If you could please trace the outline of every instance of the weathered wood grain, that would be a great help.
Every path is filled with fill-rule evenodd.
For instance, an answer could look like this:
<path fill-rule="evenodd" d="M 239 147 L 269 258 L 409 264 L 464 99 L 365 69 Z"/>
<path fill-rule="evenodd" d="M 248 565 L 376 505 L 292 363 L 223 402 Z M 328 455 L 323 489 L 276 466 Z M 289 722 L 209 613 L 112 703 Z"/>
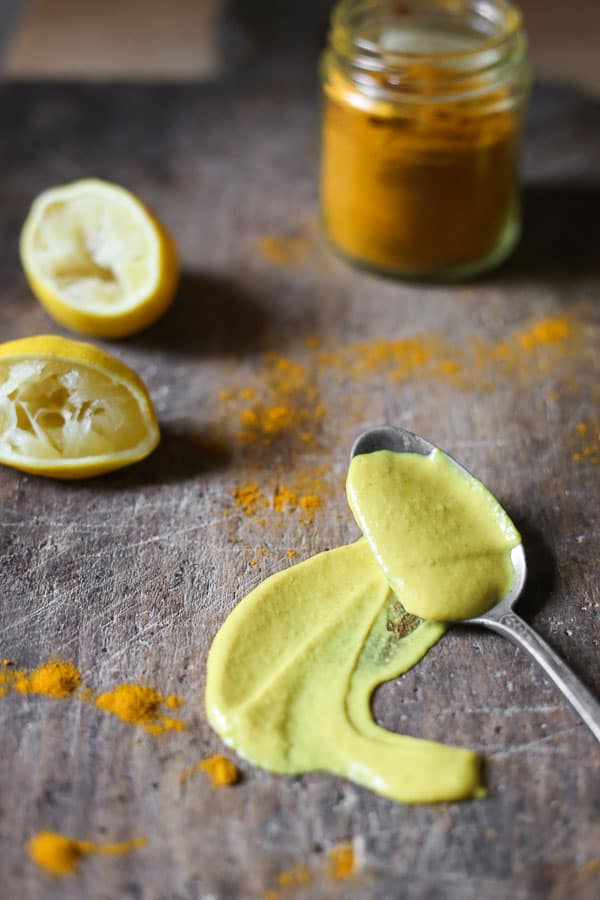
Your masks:
<path fill-rule="evenodd" d="M 299 559 L 356 536 L 342 493 L 346 453 L 359 429 L 381 421 L 398 422 L 421 432 L 454 453 L 485 480 L 523 527 L 532 574 L 523 612 L 594 690 L 600 694 L 597 466 L 572 460 L 575 424 L 597 415 L 600 173 L 600 103 L 558 87 L 535 91 L 527 141 L 524 242 L 503 271 L 455 288 L 400 285 L 354 271 L 331 256 L 316 232 L 317 107 L 314 84 L 266 70 L 251 77 L 199 88 L 6 86 L 0 92 L 0 332 L 2 339 L 58 330 L 32 298 L 19 268 L 16 239 L 31 198 L 48 185 L 94 173 L 126 184 L 153 205 L 177 236 L 185 272 L 178 303 L 153 330 L 110 348 L 140 372 L 155 398 L 165 438 L 156 454 L 137 468 L 84 484 L 58 484 L 2 469 L 0 479 L 2 586 L 0 654 L 28 667 L 57 654 L 76 660 L 89 684 L 100 691 L 125 680 L 146 682 L 184 697 L 187 731 L 156 739 L 84 704 L 11 694 L 0 698 L 0 896 L 5 900 L 199 900 L 261 897 L 282 868 L 305 862 L 316 874 L 311 884 L 281 892 L 284 898 L 493 900 L 598 896 L 600 890 L 599 749 L 583 725 L 525 655 L 493 635 L 456 629 L 414 671 L 380 691 L 374 708 L 386 726 L 483 750 L 488 760 L 489 799 L 465 804 L 407 807 L 396 805 L 324 773 L 286 780 L 241 764 L 244 780 L 236 789 L 213 791 L 202 777 L 180 785 L 181 768 L 222 747 L 205 720 L 202 697 L 207 649 L 224 616 L 259 579 L 289 563 L 285 550 L 295 548 Z M 557 354 L 551 370 L 500 373 L 494 390 L 417 377 L 396 384 L 372 373 L 361 382 L 315 369 L 314 378 L 328 413 L 313 448 L 301 450 L 285 442 L 257 449 L 230 439 L 210 455 L 194 439 L 227 416 L 217 391 L 260 376 L 263 352 L 273 348 L 306 361 L 306 336 L 317 335 L 326 346 L 436 332 L 460 347 L 472 340 L 497 341 L 537 317 L 568 313 L 582 330 L 575 352 Z M 275 517 L 265 525 L 231 511 L 231 492 L 249 473 L 261 484 L 277 469 L 305 467 L 329 462 L 331 491 L 312 526 L 301 526 L 296 516 Z M 149 847 L 123 858 L 89 859 L 72 879 L 55 883 L 30 864 L 23 847 L 29 835 L 43 827 L 100 840 L 147 834 Z M 308 251 L 298 265 L 278 268 L 258 251 L 261 234 L 307 234 Z M 320 876 L 327 847 L 351 839 L 364 860 L 355 880 L 335 883 Z M 248 561 L 259 545 L 270 551 L 252 568 Z"/>

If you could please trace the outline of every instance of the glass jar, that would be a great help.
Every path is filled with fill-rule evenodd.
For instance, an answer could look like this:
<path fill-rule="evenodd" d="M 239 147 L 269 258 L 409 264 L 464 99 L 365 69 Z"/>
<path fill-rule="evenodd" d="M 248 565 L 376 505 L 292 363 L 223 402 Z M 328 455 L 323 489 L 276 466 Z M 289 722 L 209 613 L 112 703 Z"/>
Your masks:
<path fill-rule="evenodd" d="M 321 185 L 321 206 L 324 231 L 336 249 L 351 261 L 369 269 L 401 277 L 444 280 L 467 277 L 497 265 L 512 251 L 520 232 L 518 173 L 522 117 L 530 79 L 521 13 L 509 2 L 500 0 L 341 0 L 333 11 L 328 46 L 321 61 L 324 98 Z"/>

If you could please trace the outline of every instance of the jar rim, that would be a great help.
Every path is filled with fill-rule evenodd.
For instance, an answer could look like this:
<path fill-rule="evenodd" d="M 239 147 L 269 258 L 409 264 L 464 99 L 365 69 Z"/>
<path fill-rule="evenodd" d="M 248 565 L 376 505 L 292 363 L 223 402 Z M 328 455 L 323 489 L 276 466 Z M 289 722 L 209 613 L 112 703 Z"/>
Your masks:
<path fill-rule="evenodd" d="M 332 12 L 329 40 L 329 53 L 339 69 L 361 94 L 395 102 L 442 102 L 454 100 L 479 100 L 487 95 L 496 94 L 501 86 L 526 89 L 530 81 L 530 70 L 526 56 L 527 41 L 521 13 L 511 0 L 463 0 L 459 3 L 448 0 L 340 0 Z M 448 34 L 457 33 L 456 26 L 463 24 L 470 37 L 475 35 L 475 42 L 463 49 L 429 53 L 401 51 L 381 45 L 381 36 L 389 26 L 430 21 L 433 13 L 435 25 L 448 25 Z M 475 28 L 475 16 L 497 26 L 495 32 L 486 36 L 482 28 Z M 364 38 L 374 29 L 379 29 L 379 41 Z M 435 32 L 443 35 L 443 27 L 436 27 Z"/>
<path fill-rule="evenodd" d="M 369 12 L 385 11 L 388 6 L 391 14 L 398 15 L 391 4 L 375 0 L 339 0 L 332 12 L 331 19 L 330 44 L 335 51 L 359 64 L 362 60 L 367 68 L 392 68 L 417 63 L 437 65 L 473 61 L 471 72 L 478 69 L 477 59 L 493 50 L 511 46 L 523 34 L 523 14 L 510 0 L 468 0 L 459 17 L 463 17 L 470 7 L 474 12 L 478 6 L 497 9 L 503 16 L 502 26 L 496 34 L 485 36 L 474 46 L 456 50 L 444 50 L 425 52 L 383 48 L 375 41 L 353 36 L 354 27 L 353 17 Z M 439 10 L 452 18 L 458 19 L 457 11 L 449 7 L 440 6 Z M 403 2 L 402 19 L 407 12 L 416 13 L 416 9 L 407 10 Z M 360 55 L 360 51 L 367 54 L 366 59 Z M 415 0 L 409 0 L 409 4 L 413 7 Z"/>

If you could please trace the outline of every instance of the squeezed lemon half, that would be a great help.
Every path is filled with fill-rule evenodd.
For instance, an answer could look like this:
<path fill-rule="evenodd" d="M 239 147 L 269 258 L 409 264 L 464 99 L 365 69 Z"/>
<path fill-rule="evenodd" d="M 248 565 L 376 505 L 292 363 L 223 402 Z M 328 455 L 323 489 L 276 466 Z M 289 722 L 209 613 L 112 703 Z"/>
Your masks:
<path fill-rule="evenodd" d="M 167 230 L 131 192 L 115 184 L 95 179 L 86 179 L 46 190 L 35 199 L 23 227 L 20 242 L 21 261 L 28 281 L 36 297 L 56 320 L 74 331 L 98 337 L 115 338 L 128 336 L 148 326 L 162 315 L 174 299 L 179 269 L 176 247 Z"/>
<path fill-rule="evenodd" d="M 75 479 L 99 475 L 143 459 L 157 446 L 160 434 L 152 402 L 144 384 L 134 371 L 110 354 L 90 345 L 55 336 L 38 336 L 0 344 L 0 462 L 31 473 L 64 479 Z"/>

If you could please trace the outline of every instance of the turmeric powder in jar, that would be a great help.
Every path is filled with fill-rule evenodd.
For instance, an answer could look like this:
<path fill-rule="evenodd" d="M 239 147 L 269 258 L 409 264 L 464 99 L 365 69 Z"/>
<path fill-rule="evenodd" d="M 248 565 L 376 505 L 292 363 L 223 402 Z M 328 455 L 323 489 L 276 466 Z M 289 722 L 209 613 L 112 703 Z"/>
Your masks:
<path fill-rule="evenodd" d="M 513 250 L 520 232 L 518 172 L 522 116 L 530 79 L 521 14 L 509 1 L 494 0 L 340 0 L 332 16 L 329 43 L 322 60 L 324 100 L 321 187 L 322 221 L 328 239 L 350 261 L 380 272 L 403 277 L 444 280 L 469 276 L 496 266 Z"/>

